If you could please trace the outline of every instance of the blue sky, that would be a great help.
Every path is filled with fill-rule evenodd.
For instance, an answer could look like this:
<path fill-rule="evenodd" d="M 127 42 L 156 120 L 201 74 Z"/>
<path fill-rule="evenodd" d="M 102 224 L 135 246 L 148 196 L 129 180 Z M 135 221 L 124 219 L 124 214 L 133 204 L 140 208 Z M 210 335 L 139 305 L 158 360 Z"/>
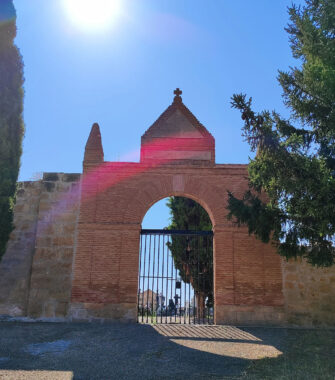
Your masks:
<path fill-rule="evenodd" d="M 183 101 L 216 138 L 216 163 L 247 163 L 250 152 L 241 135 L 241 120 L 238 112 L 230 108 L 230 97 L 235 93 L 243 92 L 253 97 L 256 109 L 275 109 L 287 116 L 287 112 L 282 104 L 281 91 L 276 79 L 278 69 L 286 70 L 291 65 L 299 64 L 291 57 L 287 33 L 283 30 L 288 22 L 287 8 L 292 1 L 243 0 L 120 0 L 122 10 L 111 27 L 103 31 L 91 31 L 74 25 L 61 0 L 14 0 L 17 13 L 18 34 L 16 42 L 22 54 L 25 67 L 25 93 L 24 116 L 26 128 L 20 176 L 20 181 L 38 177 L 37 172 L 81 172 L 84 148 L 92 123 L 97 121 L 101 128 L 105 157 L 107 161 L 127 160 L 138 161 L 141 136 L 172 101 L 174 88 L 179 87 L 183 90 Z M 166 224 L 167 215 L 163 201 L 152 208 L 144 221 L 144 227 L 159 228 Z"/>

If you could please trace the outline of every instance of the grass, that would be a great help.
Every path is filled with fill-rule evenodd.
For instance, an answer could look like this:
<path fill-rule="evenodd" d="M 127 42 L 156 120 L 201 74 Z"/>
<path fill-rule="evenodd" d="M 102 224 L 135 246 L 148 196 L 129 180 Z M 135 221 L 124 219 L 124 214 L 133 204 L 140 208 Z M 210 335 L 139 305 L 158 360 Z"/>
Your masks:
<path fill-rule="evenodd" d="M 335 380 L 335 330 L 289 330 L 285 341 L 285 346 L 279 349 L 284 353 L 276 358 L 253 361 L 242 378 L 247 380 L 258 379 L 270 379 L 319 380 Z"/>

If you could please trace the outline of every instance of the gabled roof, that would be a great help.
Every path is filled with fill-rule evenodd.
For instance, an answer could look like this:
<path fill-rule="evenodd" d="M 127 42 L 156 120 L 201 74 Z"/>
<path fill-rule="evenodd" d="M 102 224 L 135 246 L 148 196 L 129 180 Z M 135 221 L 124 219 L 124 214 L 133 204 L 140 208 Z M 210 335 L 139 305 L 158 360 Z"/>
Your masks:
<path fill-rule="evenodd" d="M 142 139 L 157 137 L 165 137 L 173 135 L 176 137 L 185 138 L 189 137 L 192 138 L 214 138 L 208 131 L 198 120 L 193 114 L 183 103 L 180 94 L 182 93 L 178 88 L 175 92 L 175 96 L 173 102 L 146 131 L 143 135 Z"/>

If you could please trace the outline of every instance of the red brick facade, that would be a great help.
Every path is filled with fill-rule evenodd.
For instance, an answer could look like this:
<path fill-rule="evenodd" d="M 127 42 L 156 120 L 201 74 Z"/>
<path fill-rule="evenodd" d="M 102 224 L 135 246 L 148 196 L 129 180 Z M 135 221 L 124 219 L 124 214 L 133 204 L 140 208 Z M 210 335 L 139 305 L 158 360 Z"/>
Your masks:
<path fill-rule="evenodd" d="M 72 288 L 72 314 L 136 321 L 140 229 L 144 215 L 154 203 L 167 196 L 183 196 L 193 199 L 203 206 L 211 218 L 214 234 L 214 283 L 215 323 L 261 321 L 279 322 L 283 317 L 283 305 L 281 260 L 270 245 L 266 245 L 249 236 L 246 228 L 234 226 L 227 221 L 227 189 L 240 197 L 247 187 L 247 165 L 227 165 L 215 164 L 214 139 L 183 104 L 180 97 L 176 96 L 173 103 L 144 135 L 142 139 L 141 163 L 120 163 L 104 162 L 99 127 L 94 125 L 86 147 L 82 184 L 80 212 L 77 231 Z"/>

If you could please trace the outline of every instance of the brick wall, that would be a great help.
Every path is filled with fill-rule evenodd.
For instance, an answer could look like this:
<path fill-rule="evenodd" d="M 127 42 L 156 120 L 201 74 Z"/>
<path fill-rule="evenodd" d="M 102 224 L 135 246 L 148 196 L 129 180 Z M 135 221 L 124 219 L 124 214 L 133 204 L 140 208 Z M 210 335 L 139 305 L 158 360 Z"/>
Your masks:
<path fill-rule="evenodd" d="M 143 217 L 152 204 L 163 198 L 173 195 L 190 197 L 200 203 L 210 215 L 214 230 L 214 282 L 215 316 L 217 323 L 236 322 L 278 321 L 282 318 L 283 304 L 281 265 L 280 257 L 273 252 L 273 248 L 260 242 L 249 236 L 246 228 L 237 228 L 226 220 L 227 189 L 233 191 L 237 196 L 242 195 L 247 186 L 245 165 L 216 165 L 211 167 L 172 165 L 163 165 L 158 167 L 142 164 L 105 163 L 86 173 L 83 178 L 83 190 L 78 229 L 78 241 L 76 252 L 72 290 L 72 301 L 71 314 L 76 318 L 90 318 L 111 316 L 126 320 L 136 321 L 136 313 L 139 237 Z M 254 307 L 263 308 L 261 313 L 252 313 Z"/>

